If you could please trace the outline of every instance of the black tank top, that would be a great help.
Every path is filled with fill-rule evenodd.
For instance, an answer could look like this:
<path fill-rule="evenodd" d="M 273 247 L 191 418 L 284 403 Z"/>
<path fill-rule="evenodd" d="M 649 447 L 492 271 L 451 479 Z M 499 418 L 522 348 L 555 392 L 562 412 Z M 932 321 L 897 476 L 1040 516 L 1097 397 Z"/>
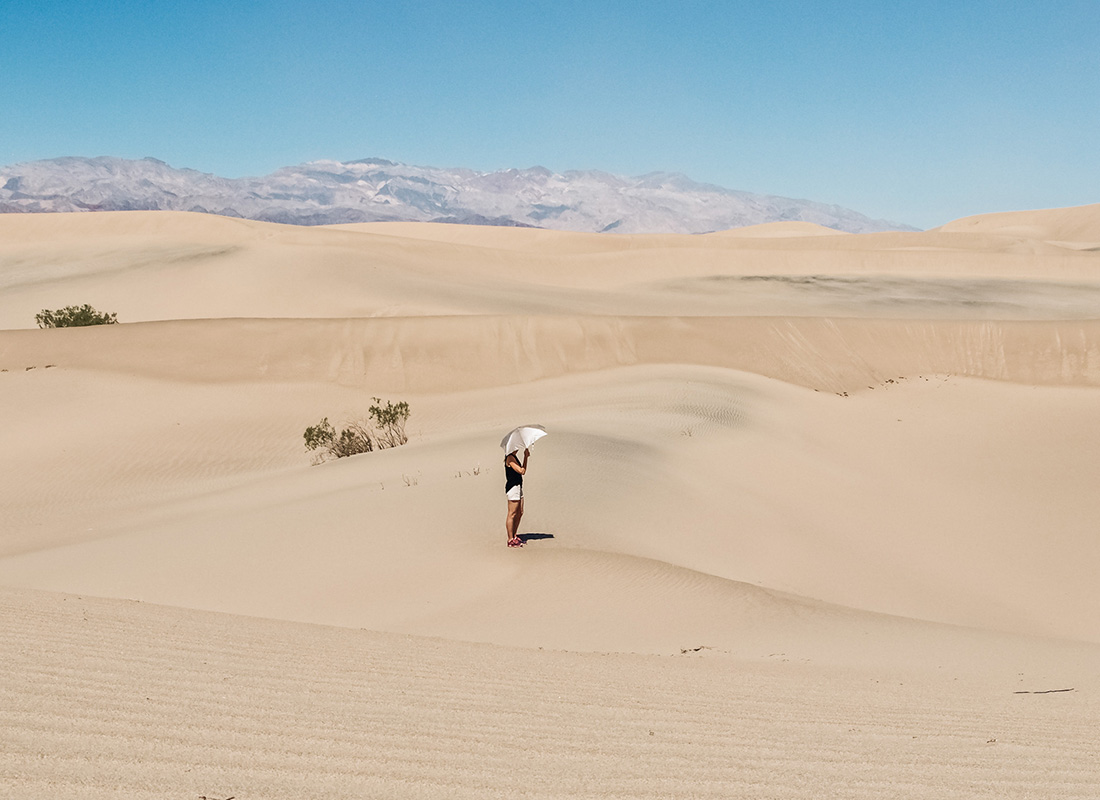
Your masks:
<path fill-rule="evenodd" d="M 523 476 L 511 467 L 509 461 L 510 456 L 505 458 L 505 468 L 506 484 L 505 488 L 506 492 L 516 486 L 522 487 L 523 481 Z"/>

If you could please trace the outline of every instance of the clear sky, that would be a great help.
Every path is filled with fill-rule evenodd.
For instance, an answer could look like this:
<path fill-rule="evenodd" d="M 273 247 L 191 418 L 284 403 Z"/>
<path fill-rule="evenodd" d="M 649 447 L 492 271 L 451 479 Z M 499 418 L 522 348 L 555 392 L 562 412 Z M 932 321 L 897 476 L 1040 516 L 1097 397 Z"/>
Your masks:
<path fill-rule="evenodd" d="M 730 188 L 837 203 L 876 217 L 928 227 L 968 214 L 1100 202 L 1100 0 L 873 0 L 726 0 L 557 0 L 337 0 L 306 2 L 271 0 L 0 0 L 0 165 L 65 155 L 145 157 L 230 177 L 257 175 L 306 160 L 378 157 L 415 164 L 488 170 L 539 165 L 555 170 L 598 169 L 627 176 L 669 170 Z"/>

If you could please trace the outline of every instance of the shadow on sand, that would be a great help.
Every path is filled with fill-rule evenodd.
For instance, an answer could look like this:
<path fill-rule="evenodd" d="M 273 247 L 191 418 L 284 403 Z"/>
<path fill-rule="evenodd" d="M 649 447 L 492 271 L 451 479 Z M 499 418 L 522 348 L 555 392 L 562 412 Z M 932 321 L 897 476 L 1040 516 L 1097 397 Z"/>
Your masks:
<path fill-rule="evenodd" d="M 555 538 L 553 534 L 545 533 L 527 533 L 525 534 L 519 534 L 518 537 L 525 543 L 536 540 L 554 539 Z"/>

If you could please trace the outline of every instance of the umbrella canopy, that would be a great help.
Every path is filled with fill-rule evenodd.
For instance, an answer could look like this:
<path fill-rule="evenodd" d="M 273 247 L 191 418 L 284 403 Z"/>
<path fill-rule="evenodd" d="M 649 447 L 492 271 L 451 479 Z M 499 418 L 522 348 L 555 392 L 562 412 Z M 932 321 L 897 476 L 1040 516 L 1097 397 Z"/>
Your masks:
<path fill-rule="evenodd" d="M 504 450 L 506 455 L 529 448 L 535 442 L 547 434 L 545 428 L 539 425 L 529 425 L 515 428 L 502 439 L 501 446 Z"/>

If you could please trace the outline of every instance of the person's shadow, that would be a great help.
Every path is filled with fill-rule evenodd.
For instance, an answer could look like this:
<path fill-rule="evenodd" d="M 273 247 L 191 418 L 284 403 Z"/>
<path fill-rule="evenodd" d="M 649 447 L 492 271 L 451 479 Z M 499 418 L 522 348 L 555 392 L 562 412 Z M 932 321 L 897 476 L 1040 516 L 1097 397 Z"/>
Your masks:
<path fill-rule="evenodd" d="M 531 541 L 538 540 L 553 539 L 555 538 L 553 534 L 545 533 L 528 533 L 524 534 L 519 534 L 518 537 L 525 543 Z"/>

